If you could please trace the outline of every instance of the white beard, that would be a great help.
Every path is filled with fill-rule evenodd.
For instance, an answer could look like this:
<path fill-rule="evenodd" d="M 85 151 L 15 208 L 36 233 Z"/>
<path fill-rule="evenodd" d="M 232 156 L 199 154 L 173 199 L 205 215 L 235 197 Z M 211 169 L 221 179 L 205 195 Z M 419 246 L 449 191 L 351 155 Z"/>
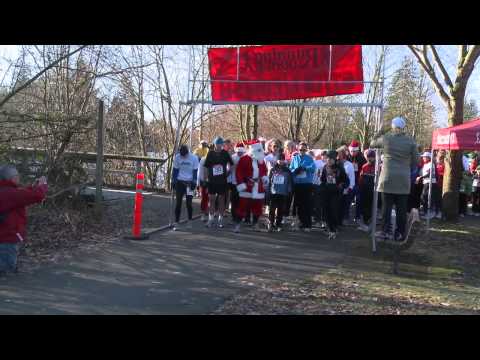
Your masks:
<path fill-rule="evenodd" d="M 259 162 L 263 162 L 265 156 L 264 153 L 256 153 L 252 155 L 253 159 L 257 160 Z"/>

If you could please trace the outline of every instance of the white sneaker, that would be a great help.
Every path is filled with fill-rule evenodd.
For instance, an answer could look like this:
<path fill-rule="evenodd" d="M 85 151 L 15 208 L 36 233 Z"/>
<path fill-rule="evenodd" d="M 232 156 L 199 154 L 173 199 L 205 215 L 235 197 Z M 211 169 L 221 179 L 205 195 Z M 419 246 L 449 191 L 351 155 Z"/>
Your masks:
<path fill-rule="evenodd" d="M 425 219 L 431 219 L 435 217 L 436 216 L 432 213 L 427 214 L 425 215 Z"/>
<path fill-rule="evenodd" d="M 223 218 L 221 217 L 218 218 L 218 223 L 217 223 L 219 228 L 223 228 L 224 226 L 223 222 Z"/>
<path fill-rule="evenodd" d="M 267 231 L 269 232 L 273 232 L 274 228 L 273 224 L 269 222 L 268 221 L 267 227 Z"/>
<path fill-rule="evenodd" d="M 437 213 L 435 217 L 435 218 L 440 219 L 442 218 L 441 214 L 439 213 Z"/>
<path fill-rule="evenodd" d="M 175 231 L 179 230 L 179 225 L 176 221 L 174 224 L 173 222 L 173 229 L 172 227 L 173 231 Z"/>
<path fill-rule="evenodd" d="M 368 232 L 370 230 L 369 226 L 368 226 L 362 222 L 360 223 L 359 224 L 359 225 L 357 229 L 361 231 Z"/>
<path fill-rule="evenodd" d="M 261 228 L 259 223 L 257 223 L 251 228 L 256 232 L 261 232 Z"/>
<path fill-rule="evenodd" d="M 311 232 L 311 228 L 303 228 L 303 231 L 309 233 Z"/>
<path fill-rule="evenodd" d="M 236 224 L 234 228 L 234 233 L 239 233 L 240 231 L 240 224 Z"/>
<path fill-rule="evenodd" d="M 328 233 L 328 237 L 330 240 L 334 240 L 336 237 L 336 232 L 330 232 Z"/>

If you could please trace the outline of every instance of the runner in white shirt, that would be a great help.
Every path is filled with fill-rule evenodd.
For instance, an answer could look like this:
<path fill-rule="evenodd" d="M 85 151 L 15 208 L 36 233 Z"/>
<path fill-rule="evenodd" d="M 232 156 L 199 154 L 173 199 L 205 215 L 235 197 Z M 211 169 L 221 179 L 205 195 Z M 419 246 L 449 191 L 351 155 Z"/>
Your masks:
<path fill-rule="evenodd" d="M 342 198 L 342 204 L 339 216 L 339 224 L 342 225 L 344 220 L 350 220 L 350 209 L 352 201 L 353 189 L 355 185 L 355 173 L 353 164 L 347 160 L 347 154 L 346 147 L 342 147 L 337 150 L 338 156 L 338 160 L 343 164 L 346 174 L 349 179 L 349 186 L 344 191 Z"/>
<path fill-rule="evenodd" d="M 267 175 L 269 176 L 279 157 L 279 152 L 281 148 L 281 143 L 278 139 L 273 139 L 269 141 L 267 149 L 270 152 L 265 156 L 264 160 L 266 164 L 267 168 Z M 270 193 L 268 189 L 266 189 L 265 204 L 265 215 L 269 215 L 269 198 L 268 198 Z"/>
<path fill-rule="evenodd" d="M 186 227 L 190 228 L 193 214 L 192 202 L 193 194 L 197 184 L 197 177 L 199 164 L 198 157 L 190 153 L 188 148 L 185 144 L 180 147 L 179 153 L 175 155 L 173 166 L 173 175 L 172 184 L 176 194 L 175 222 L 174 225 L 173 230 L 177 230 L 180 218 L 183 196 L 186 196 L 186 202 L 189 222 Z"/>

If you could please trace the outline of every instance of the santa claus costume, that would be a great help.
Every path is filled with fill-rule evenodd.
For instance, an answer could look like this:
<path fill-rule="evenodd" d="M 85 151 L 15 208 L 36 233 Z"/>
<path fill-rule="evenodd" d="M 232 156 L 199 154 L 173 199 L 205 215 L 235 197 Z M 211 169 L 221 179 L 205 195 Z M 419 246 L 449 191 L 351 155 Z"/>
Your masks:
<path fill-rule="evenodd" d="M 253 224 L 255 230 L 259 231 L 258 221 L 262 213 L 262 208 L 264 204 L 265 192 L 268 185 L 267 167 L 264 160 L 264 151 L 261 143 L 257 140 L 253 140 L 247 143 L 249 146 L 249 153 L 241 157 L 236 167 L 236 174 L 237 188 L 239 195 L 239 201 L 238 208 L 236 213 L 237 217 L 237 223 L 234 231 L 239 233 L 241 220 L 245 218 L 249 211 L 253 216 Z"/>

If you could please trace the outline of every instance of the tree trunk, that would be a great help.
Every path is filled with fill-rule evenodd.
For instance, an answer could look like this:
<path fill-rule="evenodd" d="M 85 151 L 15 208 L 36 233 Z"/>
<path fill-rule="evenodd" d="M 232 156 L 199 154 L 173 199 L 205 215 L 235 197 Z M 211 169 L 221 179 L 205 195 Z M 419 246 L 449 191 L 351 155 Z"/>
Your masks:
<path fill-rule="evenodd" d="M 251 113 L 250 108 L 251 110 L 251 105 L 247 105 L 246 110 L 246 116 L 245 129 L 245 133 L 247 137 L 247 140 L 251 140 L 252 139 L 251 134 L 251 125 L 250 120 L 251 116 L 250 115 Z"/>
<path fill-rule="evenodd" d="M 253 121 L 252 128 L 253 126 L 252 135 L 252 139 L 257 139 L 258 137 L 258 105 L 254 105 L 253 108 Z"/>
<path fill-rule="evenodd" d="M 463 164 L 462 160 L 463 152 L 460 150 L 452 150 L 447 152 L 445 160 L 445 169 L 443 182 L 442 209 L 447 221 L 455 221 L 458 219 L 459 199 L 459 189 L 463 171 Z M 463 123 L 463 116 L 464 96 L 465 90 L 463 89 L 454 95 L 451 101 L 452 107 L 448 120 L 449 126 L 454 126 Z"/>

